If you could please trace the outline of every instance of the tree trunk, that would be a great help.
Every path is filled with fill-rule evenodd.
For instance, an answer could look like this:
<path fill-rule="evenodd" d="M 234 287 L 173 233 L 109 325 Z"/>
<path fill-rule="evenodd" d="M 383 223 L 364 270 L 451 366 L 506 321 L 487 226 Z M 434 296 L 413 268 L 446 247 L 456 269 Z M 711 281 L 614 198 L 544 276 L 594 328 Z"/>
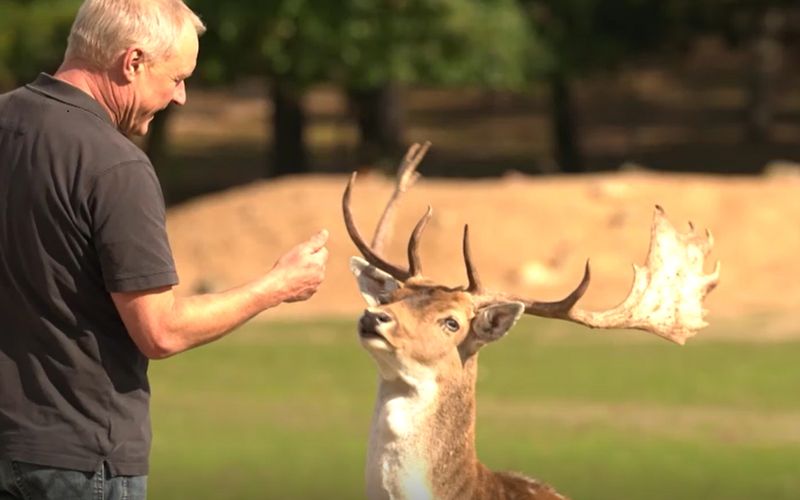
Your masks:
<path fill-rule="evenodd" d="M 275 79 L 270 87 L 274 111 L 272 116 L 273 138 L 272 168 L 267 167 L 267 176 L 277 177 L 282 175 L 307 173 L 309 171 L 308 158 L 304 140 L 305 116 L 302 106 L 302 92 L 301 92 Z"/>
<path fill-rule="evenodd" d="M 173 107 L 169 106 L 156 114 L 149 125 L 149 130 L 145 145 L 145 152 L 157 170 L 162 167 L 167 158 L 169 150 L 169 139 L 167 131 L 169 119 L 173 112 Z"/>
<path fill-rule="evenodd" d="M 360 135 L 360 142 L 358 152 L 358 164 L 370 166 L 385 160 L 394 161 L 403 148 L 403 139 L 404 119 L 402 107 L 402 97 L 399 87 L 395 84 L 389 83 L 382 86 L 365 89 L 349 89 L 347 93 L 351 108 L 357 122 Z"/>
<path fill-rule="evenodd" d="M 557 164 L 562 172 L 576 173 L 585 171 L 578 141 L 578 135 L 571 92 L 568 81 L 563 73 L 559 72 L 551 75 L 551 103 L 552 122 L 555 144 L 555 155 Z"/>
<path fill-rule="evenodd" d="M 167 204 L 171 204 L 175 200 L 176 192 L 176 187 L 173 182 L 169 182 L 169 176 L 162 175 L 163 170 L 168 163 L 169 149 L 168 123 L 173 113 L 173 107 L 169 106 L 156 114 L 149 125 L 149 130 L 147 135 L 140 144 L 150 160 L 160 179 L 163 195 Z"/>
<path fill-rule="evenodd" d="M 783 17 L 779 9 L 774 8 L 765 10 L 758 21 L 757 31 L 753 39 L 751 50 L 751 62 L 749 66 L 747 117 L 747 132 L 748 139 L 754 142 L 766 142 L 769 138 L 769 131 L 774 117 L 775 89 L 782 64 L 783 48 L 779 37 L 783 21 Z"/>

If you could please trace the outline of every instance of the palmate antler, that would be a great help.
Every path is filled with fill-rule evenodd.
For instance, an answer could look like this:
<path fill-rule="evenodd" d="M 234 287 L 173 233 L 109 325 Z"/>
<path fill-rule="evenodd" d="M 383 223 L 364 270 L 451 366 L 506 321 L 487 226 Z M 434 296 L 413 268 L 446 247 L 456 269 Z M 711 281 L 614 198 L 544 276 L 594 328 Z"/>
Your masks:
<path fill-rule="evenodd" d="M 645 266 L 634 265 L 634 279 L 632 287 L 626 299 L 616 307 L 601 311 L 588 311 L 574 306 L 589 287 L 590 279 L 590 269 L 587 261 L 583 278 L 577 288 L 563 300 L 556 302 L 540 302 L 504 293 L 488 293 L 477 290 L 473 291 L 482 303 L 500 300 L 516 300 L 525 304 L 525 314 L 567 320 L 594 328 L 619 328 L 644 330 L 682 345 L 699 330 L 707 326 L 704 316 L 707 312 L 703 306 L 704 297 L 718 284 L 720 271 L 719 260 L 711 274 L 705 274 L 704 269 L 705 258 L 713 245 L 713 238 L 709 230 L 703 235 L 698 234 L 690 223 L 690 232 L 682 234 L 678 232 L 666 217 L 663 209 L 657 205 L 653 217 L 650 246 Z"/>
<path fill-rule="evenodd" d="M 466 290 L 473 295 L 476 303 L 483 305 L 494 302 L 512 300 L 524 303 L 526 314 L 570 321 L 594 328 L 638 329 L 650 332 L 681 345 L 705 326 L 703 300 L 719 281 L 720 262 L 711 274 L 704 273 L 705 259 L 713 244 L 712 233 L 698 234 L 691 225 L 688 233 L 679 233 L 666 218 L 664 211 L 660 206 L 656 206 L 652 225 L 650 246 L 645 266 L 634 265 L 634 282 L 626 299 L 616 307 L 601 311 L 589 311 L 577 308 L 576 304 L 587 290 L 590 282 L 590 269 L 587 261 L 582 281 L 566 298 L 555 302 L 541 302 L 501 292 L 491 292 L 483 289 L 471 257 L 468 226 L 464 228 L 463 250 L 469 284 Z M 432 212 L 430 208 L 420 220 L 412 233 L 408 247 L 409 268 L 405 269 L 391 264 L 365 243 L 355 226 L 349 206 L 352 187 L 356 177 L 354 173 L 343 195 L 343 212 L 348 233 L 367 261 L 401 281 L 422 275 L 417 249 L 419 238 Z M 416 143 L 405 157 L 412 159 L 415 168 L 427 150 L 429 143 L 421 149 Z M 382 242 L 387 234 L 382 219 L 375 232 Z M 397 189 L 385 211 L 391 211 L 399 196 L 405 189 Z"/>

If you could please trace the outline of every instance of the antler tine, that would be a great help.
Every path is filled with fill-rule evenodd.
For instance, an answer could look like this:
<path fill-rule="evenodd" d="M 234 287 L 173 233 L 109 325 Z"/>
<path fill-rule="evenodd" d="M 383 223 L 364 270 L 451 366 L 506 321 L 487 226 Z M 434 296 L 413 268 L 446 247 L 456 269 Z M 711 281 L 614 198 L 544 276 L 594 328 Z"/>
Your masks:
<path fill-rule="evenodd" d="M 549 302 L 532 300 L 515 295 L 503 293 L 489 293 L 481 295 L 480 302 L 483 303 L 494 302 L 498 300 L 510 300 L 523 303 L 525 307 L 525 314 L 549 318 L 571 320 L 570 314 L 574 306 L 583 296 L 587 290 L 591 280 L 591 275 L 589 262 L 587 259 L 582 279 L 575 289 L 567 296 L 562 300 Z"/>
<path fill-rule="evenodd" d="M 418 253 L 418 243 L 422 233 L 432 215 L 432 208 L 429 206 L 425 214 L 421 218 L 416 225 L 409 240 L 407 252 L 408 253 L 409 267 L 409 273 L 413 276 L 421 276 L 422 271 L 420 259 Z"/>
<path fill-rule="evenodd" d="M 417 167 L 426 154 L 431 145 L 431 141 L 425 141 L 423 144 L 415 143 L 410 146 L 398 170 L 398 186 L 404 191 L 411 186 L 416 178 L 419 174 L 415 172 Z"/>
<path fill-rule="evenodd" d="M 481 294 L 482 288 L 477 271 L 472 261 L 469 240 L 469 226 L 465 224 L 464 228 L 462 248 L 463 248 L 463 253 L 469 285 L 467 291 L 473 294 Z"/>
<path fill-rule="evenodd" d="M 543 317 L 560 318 L 565 316 L 583 296 L 587 290 L 591 281 L 591 273 L 588 259 L 585 264 L 583 277 L 578 285 L 568 296 L 561 300 L 553 302 L 524 301 L 526 308 L 524 313 Z"/>
<path fill-rule="evenodd" d="M 398 280 L 404 281 L 410 277 L 411 273 L 407 270 L 398 267 L 383 259 L 366 244 L 360 234 L 354 222 L 350 208 L 350 200 L 352 188 L 358 173 L 353 171 L 342 198 L 342 206 L 346 229 L 352 241 L 368 262 L 386 272 Z"/>
<path fill-rule="evenodd" d="M 395 205 L 400 196 L 408 190 L 421 176 L 416 169 L 432 144 L 428 140 L 423 144 L 415 143 L 410 146 L 403 160 L 398 168 L 394 192 L 387 204 L 375 230 L 371 248 L 378 253 L 382 252 L 388 238 L 391 234 L 391 229 L 394 221 Z"/>

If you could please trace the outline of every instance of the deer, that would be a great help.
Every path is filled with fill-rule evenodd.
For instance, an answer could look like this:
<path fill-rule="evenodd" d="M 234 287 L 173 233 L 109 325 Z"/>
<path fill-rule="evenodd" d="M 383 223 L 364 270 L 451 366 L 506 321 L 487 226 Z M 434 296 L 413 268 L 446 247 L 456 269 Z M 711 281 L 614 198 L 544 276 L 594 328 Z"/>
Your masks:
<path fill-rule="evenodd" d="M 432 212 L 430 207 L 415 226 L 407 243 L 408 266 L 394 265 L 382 256 L 382 249 L 391 227 L 397 200 L 420 176 L 415 170 L 431 143 L 411 145 L 399 169 L 396 188 L 380 219 L 371 245 L 362 238 L 349 207 L 356 175 L 354 171 L 343 193 L 342 206 L 346 231 L 362 257 L 350 257 L 350 267 L 367 306 L 357 323 L 359 341 L 376 363 L 379 381 L 370 431 L 365 471 L 366 495 L 371 500 L 395 499 L 478 500 L 530 499 L 541 500 L 566 500 L 552 486 L 517 472 L 492 472 L 478 460 L 475 447 L 476 385 L 479 350 L 505 336 L 523 314 L 574 322 L 592 328 L 638 329 L 681 345 L 707 325 L 703 299 L 719 282 L 720 262 L 709 275 L 704 272 L 705 260 L 714 244 L 710 230 L 700 235 L 691 224 L 689 233 L 679 233 L 666 217 L 664 210 L 656 204 L 652 225 L 650 245 L 644 266 L 634 265 L 634 280 L 629 294 L 618 306 L 602 311 L 588 311 L 576 305 L 589 287 L 591 276 L 588 260 L 578 286 L 561 301 L 547 302 L 485 289 L 470 254 L 469 225 L 464 225 L 462 249 L 468 285 L 450 287 L 424 277 L 417 245 Z"/>

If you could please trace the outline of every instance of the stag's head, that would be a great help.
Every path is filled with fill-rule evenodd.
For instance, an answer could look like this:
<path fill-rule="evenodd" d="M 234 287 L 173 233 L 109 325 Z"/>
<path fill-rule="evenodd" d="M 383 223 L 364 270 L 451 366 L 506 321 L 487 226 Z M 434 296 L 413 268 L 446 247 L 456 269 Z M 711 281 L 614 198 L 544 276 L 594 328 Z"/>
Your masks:
<path fill-rule="evenodd" d="M 711 274 L 704 273 L 705 258 L 714 244 L 710 233 L 700 234 L 690 225 L 690 233 L 680 233 L 669 223 L 660 207 L 656 206 L 646 266 L 634 266 L 634 281 L 627 298 L 614 308 L 595 312 L 575 307 L 591 283 L 588 261 L 579 285 L 562 301 L 544 302 L 499 292 L 487 292 L 481 285 L 470 254 L 468 227 L 465 226 L 462 245 L 468 286 L 452 288 L 435 283 L 423 277 L 417 248 L 419 239 L 431 215 L 430 207 L 413 230 L 408 243 L 408 267 L 401 267 L 390 263 L 364 241 L 355 225 L 350 208 L 350 199 L 355 177 L 354 172 L 343 195 L 343 213 L 348 234 L 363 256 L 351 258 L 351 269 L 369 306 L 359 320 L 359 334 L 362 343 L 378 362 L 382 376 L 387 379 L 414 375 L 415 370 L 431 370 L 443 375 L 445 369 L 460 370 L 485 345 L 504 336 L 522 314 L 566 320 L 594 328 L 627 328 L 643 330 L 680 344 L 706 326 L 703 300 L 719 281 L 719 261 Z M 418 153 L 406 157 L 418 162 L 425 149 Z M 381 222 L 375 234 L 384 233 Z"/>
<path fill-rule="evenodd" d="M 417 376 L 419 370 L 442 372 L 448 370 L 460 370 L 466 361 L 475 355 L 480 347 L 502 337 L 523 313 L 524 303 L 513 301 L 500 301 L 482 304 L 473 293 L 462 287 L 452 288 L 436 284 L 420 276 L 414 276 L 402 281 L 360 257 L 352 257 L 351 268 L 357 279 L 360 290 L 368 304 L 359 321 L 358 330 L 360 341 L 378 363 L 382 377 L 389 379 L 406 376 Z"/>
<path fill-rule="evenodd" d="M 361 343 L 375 359 L 384 378 L 417 377 L 424 373 L 445 373 L 452 370 L 461 370 L 468 360 L 474 357 L 481 347 L 504 336 L 525 311 L 525 304 L 520 301 L 483 293 L 470 255 L 468 226 L 464 229 L 463 248 L 468 286 L 450 287 L 435 283 L 423 276 L 418 251 L 418 241 L 432 213 L 430 207 L 414 229 L 408 243 L 408 267 L 395 266 L 377 254 L 362 238 L 354 222 L 350 208 L 350 197 L 355 177 L 355 173 L 347 186 L 343 199 L 343 209 L 346 227 L 351 238 L 365 258 L 351 257 L 350 267 L 357 280 L 359 288 L 368 305 L 359 321 L 358 330 Z"/>

